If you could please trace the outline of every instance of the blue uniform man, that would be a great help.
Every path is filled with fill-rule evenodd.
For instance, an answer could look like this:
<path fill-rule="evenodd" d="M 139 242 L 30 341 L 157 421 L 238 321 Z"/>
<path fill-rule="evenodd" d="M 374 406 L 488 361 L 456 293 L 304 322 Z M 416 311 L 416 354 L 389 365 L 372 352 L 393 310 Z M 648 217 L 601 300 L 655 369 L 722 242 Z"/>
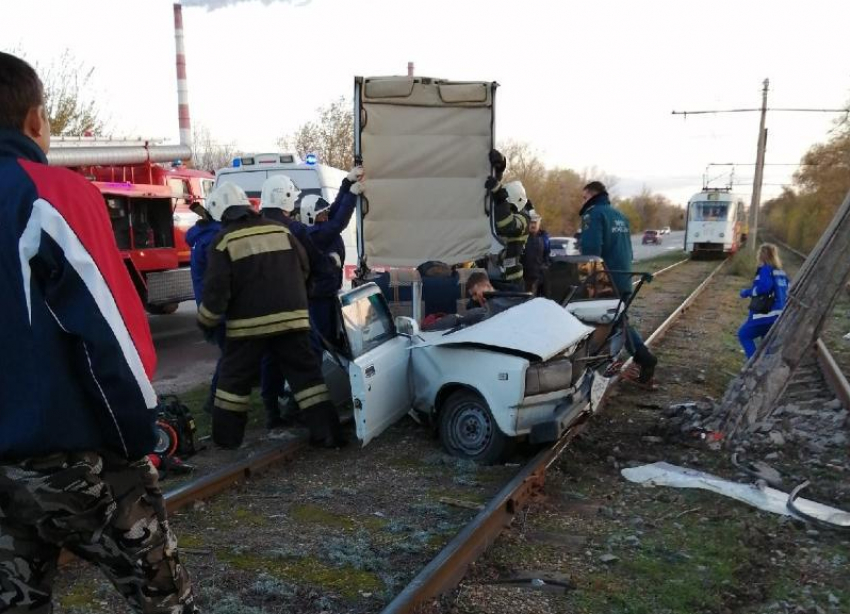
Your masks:
<path fill-rule="evenodd" d="M 618 210 L 612 206 L 605 185 L 598 181 L 593 181 L 585 186 L 583 193 L 585 202 L 580 212 L 582 223 L 580 242 L 582 254 L 602 257 L 609 270 L 618 271 L 612 274 L 612 280 L 624 302 L 628 301 L 632 292 L 631 266 L 632 260 L 631 233 L 627 218 Z M 628 333 L 626 347 L 640 368 L 638 383 L 650 385 L 652 381 L 657 359 L 647 348 L 639 334 L 632 326 L 628 326 Z"/>
<path fill-rule="evenodd" d="M 186 241 L 191 250 L 190 265 L 194 294 L 197 306 L 201 304 L 203 293 L 203 282 L 207 267 L 209 247 L 215 236 L 221 231 L 221 224 L 211 218 L 204 207 L 198 203 L 192 205 L 192 210 L 201 217 L 192 228 L 186 233 Z M 211 382 L 210 394 L 203 407 L 204 411 L 211 414 L 220 369 L 221 357 L 219 357 Z M 213 334 L 212 339 L 219 349 L 223 350 L 225 339 L 225 325 L 219 325 Z"/>

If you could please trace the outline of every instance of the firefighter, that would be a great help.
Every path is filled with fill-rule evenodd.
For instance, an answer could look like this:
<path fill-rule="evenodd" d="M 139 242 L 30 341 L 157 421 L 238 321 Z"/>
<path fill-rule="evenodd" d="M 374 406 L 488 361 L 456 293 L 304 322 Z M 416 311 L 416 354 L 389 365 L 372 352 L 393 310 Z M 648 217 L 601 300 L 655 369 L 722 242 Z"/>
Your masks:
<path fill-rule="evenodd" d="M 209 336 L 222 321 L 226 323 L 226 344 L 215 396 L 213 418 L 213 441 L 221 447 L 236 449 L 243 441 L 252 384 L 257 377 L 263 355 L 270 351 L 277 361 L 309 428 L 311 444 L 326 447 L 340 447 L 345 444 L 339 419 L 324 382 L 319 363 L 310 346 L 308 304 L 306 284 L 309 268 L 306 251 L 285 226 L 262 218 L 253 210 L 244 190 L 230 183 L 223 183 L 209 196 L 207 207 L 213 219 L 223 222 L 223 229 L 211 246 L 202 302 L 198 314 L 198 324 Z"/>
<path fill-rule="evenodd" d="M 155 448 L 156 396 L 150 381 L 157 359 L 144 309 L 117 247 L 102 195 L 88 180 L 66 169 L 48 167 L 50 128 L 42 82 L 31 66 L 14 56 L 0 52 L 0 277 L 5 296 L 0 304 L 2 352 L 0 356 L 0 593 L 0 612 L 11 614 L 52 612 L 52 590 L 62 547 L 99 567 L 137 614 L 197 612 L 186 568 L 181 564 L 156 473 L 147 457 Z"/>
<path fill-rule="evenodd" d="M 203 279 L 206 271 L 209 247 L 215 237 L 221 230 L 220 222 L 213 220 L 200 202 L 196 202 L 191 205 L 191 209 L 199 218 L 195 225 L 186 233 L 186 241 L 191 250 L 190 261 L 190 267 L 194 294 L 197 306 L 201 303 L 203 292 Z M 203 406 L 205 412 L 211 414 L 213 406 L 214 396 L 221 364 L 221 356 L 219 356 L 211 382 L 209 395 Z M 223 351 L 225 339 L 225 327 L 222 323 L 216 330 L 213 340 L 220 350 Z"/>
<path fill-rule="evenodd" d="M 263 216 L 284 224 L 306 249 L 311 269 L 311 275 L 308 292 L 312 346 L 320 362 L 323 354 L 321 339 L 333 339 L 336 335 L 336 296 L 342 285 L 345 250 L 341 234 L 351 219 L 356 203 L 354 195 L 363 193 L 363 184 L 358 182 L 363 176 L 362 167 L 354 167 L 343 180 L 333 206 L 317 195 L 308 194 L 302 198 L 299 222 L 293 216 L 300 191 L 287 175 L 273 175 L 263 184 L 260 207 Z M 272 357 L 268 355 L 263 359 L 262 378 L 262 394 L 267 417 L 267 429 L 286 425 L 289 421 L 281 417 L 278 398 L 284 393 L 284 383 L 280 371 Z"/>
<path fill-rule="evenodd" d="M 629 223 L 627 218 L 617 209 L 612 206 L 605 185 L 598 181 L 593 181 L 586 185 L 583 191 L 585 202 L 580 212 L 582 223 L 580 243 L 582 254 L 600 256 L 612 272 L 612 281 L 617 288 L 624 302 L 628 302 L 632 291 L 631 263 L 633 258 Z M 651 387 L 657 359 L 648 349 L 637 331 L 629 324 L 627 338 L 626 349 L 634 357 L 634 361 L 639 367 L 638 383 Z"/>
<path fill-rule="evenodd" d="M 494 279 L 493 284 L 498 290 L 509 291 L 523 291 L 523 266 L 521 260 L 525 243 L 527 239 L 530 220 L 529 215 L 533 207 L 521 182 L 515 181 L 502 184 L 502 180 L 506 167 L 506 159 L 500 152 L 494 149 L 489 156 L 494 173 L 485 183 L 485 188 L 492 194 L 494 210 L 494 219 L 497 235 L 505 246 L 500 258 L 498 279 Z"/>

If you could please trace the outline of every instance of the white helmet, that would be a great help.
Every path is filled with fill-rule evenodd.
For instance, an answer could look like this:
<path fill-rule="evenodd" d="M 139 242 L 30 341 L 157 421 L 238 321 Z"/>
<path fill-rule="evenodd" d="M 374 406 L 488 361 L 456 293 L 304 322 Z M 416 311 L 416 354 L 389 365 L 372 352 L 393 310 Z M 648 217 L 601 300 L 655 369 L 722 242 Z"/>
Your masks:
<path fill-rule="evenodd" d="M 250 201 L 242 188 L 230 182 L 224 182 L 215 188 L 206 200 L 206 208 L 212 219 L 220 222 L 224 213 L 231 207 L 238 206 L 251 206 Z"/>
<path fill-rule="evenodd" d="M 312 226 L 316 223 L 316 219 L 320 213 L 327 211 L 331 206 L 326 200 L 315 194 L 308 194 L 302 199 L 300 209 L 300 221 L 308 226 Z"/>
<path fill-rule="evenodd" d="M 542 221 L 542 217 L 536 210 L 532 209 L 529 213 L 529 217 L 531 222 L 538 222 Z"/>
<path fill-rule="evenodd" d="M 506 201 L 515 206 L 519 210 L 523 209 L 528 201 L 526 191 L 523 185 L 520 181 L 512 181 L 502 185 L 507 194 Z"/>
<path fill-rule="evenodd" d="M 300 191 L 291 179 L 286 175 L 278 174 L 280 175 L 273 175 L 264 182 L 262 188 L 260 209 L 279 209 L 285 212 L 290 213 L 294 210 Z"/>

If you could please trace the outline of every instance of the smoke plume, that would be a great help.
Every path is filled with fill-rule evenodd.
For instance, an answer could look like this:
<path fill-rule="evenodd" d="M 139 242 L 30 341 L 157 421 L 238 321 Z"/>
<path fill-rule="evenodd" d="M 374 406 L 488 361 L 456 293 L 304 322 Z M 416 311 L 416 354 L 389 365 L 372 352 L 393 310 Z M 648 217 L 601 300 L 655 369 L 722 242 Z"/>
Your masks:
<path fill-rule="evenodd" d="M 204 7 L 209 11 L 211 11 L 232 5 L 255 0 L 182 0 L 182 5 L 189 7 Z M 269 5 L 275 2 L 285 2 L 294 4 L 296 6 L 303 6 L 309 4 L 310 0 L 261 0 L 264 5 Z"/>

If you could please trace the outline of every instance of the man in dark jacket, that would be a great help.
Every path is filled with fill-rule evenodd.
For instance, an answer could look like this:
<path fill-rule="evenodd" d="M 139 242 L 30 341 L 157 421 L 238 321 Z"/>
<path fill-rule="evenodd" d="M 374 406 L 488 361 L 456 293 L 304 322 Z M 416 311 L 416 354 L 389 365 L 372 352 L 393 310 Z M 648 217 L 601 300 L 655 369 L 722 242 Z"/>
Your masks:
<path fill-rule="evenodd" d="M 157 399 L 150 381 L 157 360 L 143 307 L 116 245 L 103 197 L 92 184 L 70 170 L 47 167 L 50 132 L 42 83 L 31 66 L 11 55 L 0 52 L 0 282 L 5 292 L 0 308 L 0 473 L 0 613 L 49 613 L 60 550 L 65 548 L 102 569 L 136 613 L 195 613 L 189 578 L 177 555 L 175 537 L 170 531 L 156 472 L 146 456 L 154 450 Z"/>
<path fill-rule="evenodd" d="M 339 419 L 324 382 L 318 360 L 310 347 L 306 280 L 310 272 L 305 250 L 288 229 L 281 224 L 261 218 L 254 212 L 244 191 L 232 183 L 223 183 L 210 195 L 207 207 L 212 217 L 222 222 L 224 228 L 215 239 L 210 250 L 202 303 L 199 308 L 198 321 L 206 335 L 212 335 L 216 326 L 225 321 L 227 340 L 214 402 L 213 423 L 213 440 L 222 447 L 233 448 L 241 445 L 247 420 L 251 388 L 258 374 L 262 357 L 270 351 L 277 360 L 309 427 L 311 444 L 332 447 L 344 445 Z"/>
<path fill-rule="evenodd" d="M 580 242 L 582 254 L 600 256 L 612 274 L 612 281 L 617 288 L 624 302 L 628 301 L 632 291 L 631 265 L 633 256 L 632 252 L 630 227 L 627 218 L 618 210 L 612 206 L 605 186 L 600 181 L 593 181 L 585 186 L 583 193 L 585 202 L 580 212 L 582 223 Z M 651 385 L 657 360 L 644 343 L 638 332 L 629 324 L 626 347 L 640 368 L 638 383 Z"/>
<path fill-rule="evenodd" d="M 530 215 L 529 233 L 524 248 L 522 260 L 525 291 L 536 295 L 540 293 L 540 285 L 543 279 L 544 272 L 549 263 L 550 250 L 548 234 L 540 228 L 542 217 L 533 210 Z"/>
<path fill-rule="evenodd" d="M 214 238 L 221 231 L 221 224 L 210 217 L 204 206 L 199 203 L 194 203 L 191 210 L 199 216 L 199 221 L 186 233 L 186 243 L 191 248 L 190 267 L 196 305 L 200 305 L 203 294 L 203 280 L 207 266 L 209 248 Z M 214 395 L 220 370 L 221 360 L 220 356 L 211 380 L 210 393 L 203 407 L 204 412 L 212 414 Z M 223 351 L 225 339 L 225 328 L 223 324 L 217 328 L 213 339 L 219 350 Z"/>

